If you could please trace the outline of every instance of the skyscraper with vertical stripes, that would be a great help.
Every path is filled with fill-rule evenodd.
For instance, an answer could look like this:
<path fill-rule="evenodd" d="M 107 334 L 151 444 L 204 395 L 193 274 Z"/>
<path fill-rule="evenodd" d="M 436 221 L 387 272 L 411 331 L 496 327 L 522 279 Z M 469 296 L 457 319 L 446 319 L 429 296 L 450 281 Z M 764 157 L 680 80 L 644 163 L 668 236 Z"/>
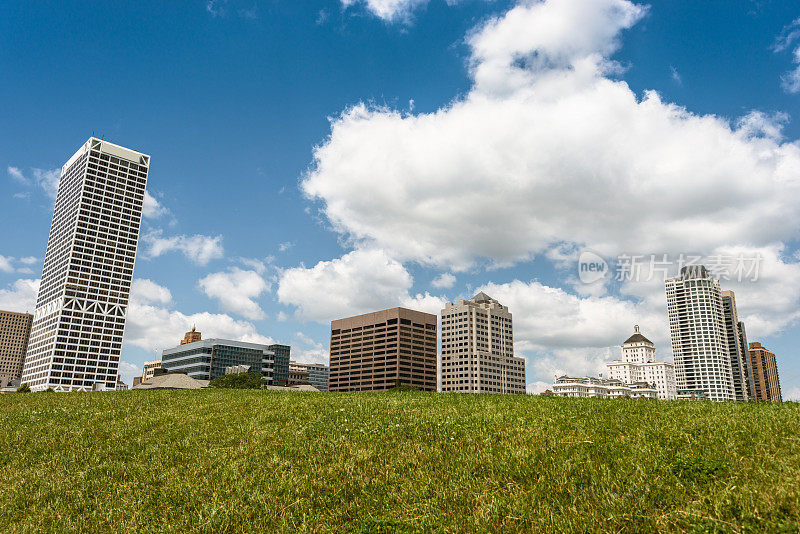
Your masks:
<path fill-rule="evenodd" d="M 41 281 L 22 378 L 34 391 L 52 388 L 57 391 L 108 389 L 115 388 L 139 234 L 150 156 L 92 137 L 62 167 Z"/>
<path fill-rule="evenodd" d="M 713 278 L 704 266 L 695 265 L 681 268 L 680 277 L 665 280 L 671 341 L 674 360 L 678 399 L 685 392 L 701 393 L 713 401 L 737 400 L 732 370 L 725 311 L 719 280 Z"/>

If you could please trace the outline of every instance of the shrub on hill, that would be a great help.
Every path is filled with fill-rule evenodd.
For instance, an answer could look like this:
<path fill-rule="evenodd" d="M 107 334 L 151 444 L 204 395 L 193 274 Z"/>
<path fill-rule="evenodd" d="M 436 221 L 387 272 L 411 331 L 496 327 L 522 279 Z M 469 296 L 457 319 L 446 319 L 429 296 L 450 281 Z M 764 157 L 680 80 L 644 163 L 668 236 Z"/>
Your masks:
<path fill-rule="evenodd" d="M 27 393 L 32 391 L 27 383 L 23 383 L 16 391 L 18 393 Z"/>
<path fill-rule="evenodd" d="M 221 388 L 246 389 L 261 389 L 264 385 L 260 375 L 256 373 L 240 373 L 238 374 L 229 374 L 211 381 L 209 384 L 210 387 Z"/>

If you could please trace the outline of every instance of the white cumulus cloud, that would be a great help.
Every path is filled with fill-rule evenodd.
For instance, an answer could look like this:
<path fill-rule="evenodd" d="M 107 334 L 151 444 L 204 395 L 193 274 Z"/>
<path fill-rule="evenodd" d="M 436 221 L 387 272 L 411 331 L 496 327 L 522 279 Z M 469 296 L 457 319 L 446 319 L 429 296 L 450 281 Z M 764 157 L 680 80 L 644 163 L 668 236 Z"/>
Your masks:
<path fill-rule="evenodd" d="M 11 311 L 34 313 L 40 280 L 38 279 L 19 279 L 14 282 L 4 289 L 0 289 L 0 309 Z"/>
<path fill-rule="evenodd" d="M 142 236 L 142 241 L 146 247 L 144 253 L 146 258 L 156 258 L 164 254 L 175 251 L 180 252 L 188 259 L 197 265 L 207 265 L 211 260 L 222 258 L 224 253 L 222 242 L 222 236 L 209 236 L 200 234 L 192 235 L 177 235 L 164 237 L 161 231 L 155 231 Z"/>
<path fill-rule="evenodd" d="M 388 256 L 384 251 L 373 249 L 359 249 L 332 260 L 319 262 L 309 269 L 303 266 L 285 270 L 280 277 L 277 293 L 280 303 L 295 306 L 298 318 L 326 323 L 338 318 L 399 306 L 412 307 L 421 311 L 440 310 L 443 299 L 429 295 L 412 295 L 408 292 L 414 281 L 402 264 Z"/>
<path fill-rule="evenodd" d="M 153 353 L 159 353 L 163 349 L 177 346 L 185 333 L 195 325 L 205 338 L 219 338 L 267 344 L 275 343 L 272 338 L 261 335 L 253 324 L 247 321 L 237 320 L 226 314 L 201 313 L 187 314 L 172 308 L 169 289 L 146 279 L 143 283 L 134 283 L 126 323 L 125 342 Z"/>
<path fill-rule="evenodd" d="M 199 286 L 207 296 L 218 300 L 221 309 L 241 315 L 249 319 L 255 320 L 264 318 L 264 313 L 258 303 L 254 300 L 265 292 L 269 290 L 269 286 L 257 271 L 245 270 L 233 266 L 228 271 L 209 274 L 199 281 Z"/>

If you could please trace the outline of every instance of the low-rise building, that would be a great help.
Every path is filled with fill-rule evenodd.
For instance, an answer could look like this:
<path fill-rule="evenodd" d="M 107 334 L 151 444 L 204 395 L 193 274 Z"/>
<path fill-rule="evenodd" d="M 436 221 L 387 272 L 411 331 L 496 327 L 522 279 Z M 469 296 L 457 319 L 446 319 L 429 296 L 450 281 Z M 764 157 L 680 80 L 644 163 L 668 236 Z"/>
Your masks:
<path fill-rule="evenodd" d="M 177 347 L 166 349 L 162 352 L 162 368 L 168 371 L 176 371 L 186 373 L 189 377 L 200 380 L 212 380 L 225 376 L 225 368 L 242 365 L 248 367 L 249 372 L 260 373 L 266 384 L 272 385 L 274 372 L 274 353 L 267 345 L 222 339 L 207 339 L 181 345 Z"/>
<path fill-rule="evenodd" d="M 154 376 L 155 370 L 162 367 L 162 360 L 145 361 L 143 365 L 143 370 L 141 378 L 141 382 L 145 382 Z"/>
<path fill-rule="evenodd" d="M 643 398 L 654 399 L 658 398 L 658 392 L 656 388 L 645 382 L 625 383 L 617 379 L 605 379 L 593 377 L 570 377 L 565 375 L 557 378 L 551 389 L 554 396 L 586 398 L 590 397 L 609 398 Z"/>
<path fill-rule="evenodd" d="M 289 377 L 288 386 L 308 384 L 315 387 L 318 391 L 327 392 L 328 390 L 329 370 L 328 366 L 320 363 L 314 363 L 308 364 L 291 361 L 289 367 Z"/>
<path fill-rule="evenodd" d="M 162 369 L 158 369 L 153 377 L 147 381 L 137 385 L 131 389 L 138 390 L 163 389 L 199 389 L 208 387 L 209 381 L 195 379 L 182 372 L 169 372 Z"/>
<path fill-rule="evenodd" d="M 288 379 L 288 386 L 305 385 L 310 385 L 309 378 L 309 372 L 306 366 L 290 360 Z"/>
<path fill-rule="evenodd" d="M 677 392 L 677 399 L 680 400 L 705 401 L 710 400 L 705 389 L 678 389 Z"/>

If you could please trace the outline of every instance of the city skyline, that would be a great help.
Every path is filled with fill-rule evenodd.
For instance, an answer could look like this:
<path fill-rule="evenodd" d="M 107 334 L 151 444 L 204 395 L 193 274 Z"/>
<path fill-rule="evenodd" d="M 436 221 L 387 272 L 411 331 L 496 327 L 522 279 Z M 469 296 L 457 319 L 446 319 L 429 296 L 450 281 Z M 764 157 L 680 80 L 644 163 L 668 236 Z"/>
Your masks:
<path fill-rule="evenodd" d="M 49 61 L 31 67 L 41 50 L 31 43 L 4 46 L 6 120 L 0 156 L 4 187 L 0 204 L 6 225 L 25 223 L 0 243 L 0 309 L 32 313 L 54 202 L 54 173 L 91 133 L 154 156 L 120 371 L 127 383 L 196 323 L 206 336 L 292 345 L 294 360 L 327 363 L 330 320 L 399 305 L 436 314 L 445 305 L 485 291 L 515 313 L 514 353 L 525 358 L 529 391 L 540 392 L 556 373 L 593 373 L 615 358 L 632 324 L 640 324 L 659 349 L 659 359 L 672 360 L 662 280 L 579 282 L 576 258 L 583 249 L 609 260 L 625 255 L 762 255 L 758 280 L 722 282 L 736 293 L 738 315 L 747 326 L 747 341 L 762 343 L 777 355 L 784 400 L 800 399 L 800 367 L 796 356 L 800 271 L 795 224 L 797 191 L 784 173 L 799 161 L 792 142 L 800 136 L 798 94 L 791 91 L 796 12 L 774 6 L 732 8 L 726 17 L 709 17 L 707 9 L 596 0 L 585 8 L 602 22 L 600 30 L 558 3 L 522 4 L 515 11 L 534 28 L 541 21 L 564 20 L 567 30 L 548 41 L 506 42 L 512 51 L 496 49 L 514 2 L 398 3 L 405 10 L 386 14 L 369 3 L 310 2 L 300 7 L 231 2 L 195 4 L 173 36 L 156 37 L 175 8 L 156 4 L 126 7 L 128 20 L 141 20 L 139 9 L 149 11 L 147 22 L 115 29 L 114 47 L 80 54 L 84 42 L 51 32 Z M 103 40 L 113 31 L 93 22 L 109 16 L 103 7 L 90 15 L 67 3 L 47 14 L 32 5 L 0 22 L 4 35 L 13 36 L 34 19 L 45 32 L 68 21 L 75 29 L 93 28 L 88 38 Z M 580 27 L 586 38 L 566 61 L 588 68 L 564 79 L 554 101 L 545 82 L 566 72 L 558 62 L 515 70 L 494 62 L 504 54 L 536 51 L 564 60 L 562 47 Z M 584 116 L 594 116 L 604 132 L 611 125 L 644 159 L 596 134 Z M 101 75 L 105 67 L 115 74 L 101 92 L 86 92 L 84 78 Z M 619 63 L 617 71 L 595 70 L 583 61 L 594 53 Z M 601 189 L 587 189 L 591 203 L 570 192 L 594 174 Z M 558 124 L 542 135 L 515 117 Z M 512 164 L 541 152 L 571 163 L 560 169 L 543 158 Z M 683 41 L 669 51 L 660 43 L 680 28 Z M 695 216 L 694 234 L 684 231 L 687 211 Z M 428 147 L 425 162 L 434 174 L 413 157 Z M 639 168 L 647 168 L 659 181 L 643 180 Z M 708 163 L 733 152 L 733 163 Z M 756 151 L 771 153 L 771 160 L 755 161 Z M 156 72 L 156 77 L 138 72 L 143 63 Z M 740 39 L 733 29 L 747 28 L 749 39 Z M 691 148 L 705 142 L 704 158 Z M 589 153 L 587 169 L 575 165 Z M 188 36 L 197 49 L 178 43 Z M 751 175 L 753 188 L 740 186 Z"/>

